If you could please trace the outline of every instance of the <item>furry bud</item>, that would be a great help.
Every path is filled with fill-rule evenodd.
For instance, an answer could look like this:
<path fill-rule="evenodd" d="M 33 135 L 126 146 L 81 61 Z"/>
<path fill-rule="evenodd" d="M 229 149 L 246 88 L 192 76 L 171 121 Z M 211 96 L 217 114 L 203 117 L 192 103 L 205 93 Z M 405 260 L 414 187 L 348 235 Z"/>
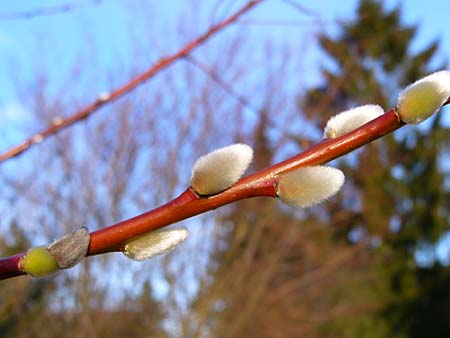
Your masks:
<path fill-rule="evenodd" d="M 311 206 L 318 204 L 337 193 L 341 188 L 345 179 L 343 172 L 336 168 L 324 166 L 310 166 L 308 167 L 301 167 L 293 171 L 281 175 L 277 188 L 277 194 L 281 201 L 289 205 L 302 208 Z"/>
<path fill-rule="evenodd" d="M 237 182 L 242 176 L 248 167 L 253 157 L 253 151 L 250 146 L 243 144 L 235 144 L 218 149 L 199 158 L 194 165 L 190 181 L 193 190 L 199 194 L 204 195 L 209 195 L 218 193 L 228 188 Z"/>
<path fill-rule="evenodd" d="M 324 136 L 328 138 L 336 138 L 341 136 L 356 129 L 370 121 L 382 115 L 384 111 L 382 107 L 378 105 L 364 105 L 340 113 L 330 118 L 328 121 L 324 131 Z"/>
<path fill-rule="evenodd" d="M 149 259 L 169 252 L 186 239 L 189 233 L 187 229 L 183 227 L 179 228 L 163 229 L 149 232 L 130 241 L 126 244 L 123 252 L 128 258 L 139 261 Z"/>
<path fill-rule="evenodd" d="M 443 71 L 436 72 L 421 79 L 408 86 L 399 94 L 397 107 L 400 118 L 403 122 L 411 124 L 418 124 L 432 115 L 439 110 L 441 106 L 445 103 L 450 96 L 450 71 L 445 70 Z"/>

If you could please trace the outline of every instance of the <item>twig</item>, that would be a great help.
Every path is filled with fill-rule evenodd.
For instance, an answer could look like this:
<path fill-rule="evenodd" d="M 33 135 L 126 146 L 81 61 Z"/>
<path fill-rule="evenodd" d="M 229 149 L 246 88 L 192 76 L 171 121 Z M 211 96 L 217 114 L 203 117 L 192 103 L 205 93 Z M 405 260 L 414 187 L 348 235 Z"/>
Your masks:
<path fill-rule="evenodd" d="M 232 86 L 224 80 L 215 72 L 205 64 L 191 56 L 192 55 L 187 55 L 184 59 L 196 67 L 200 70 L 218 85 L 237 101 L 244 107 L 248 109 L 257 115 L 257 109 L 251 104 L 247 98 L 240 94 L 236 92 Z"/>
<path fill-rule="evenodd" d="M 314 17 L 320 19 L 321 17 L 320 13 L 313 10 L 293 0 L 280 0 L 283 2 L 287 4 L 295 9 L 299 12 L 306 15 Z"/>
<path fill-rule="evenodd" d="M 318 27 L 337 25 L 337 22 L 308 21 L 294 21 L 276 20 L 254 19 L 246 19 L 244 20 L 240 20 L 235 24 L 240 25 L 266 26 L 276 26 L 283 27 L 281 26 L 294 27 L 313 27 L 320 26 Z"/>
<path fill-rule="evenodd" d="M 42 131 L 32 136 L 20 144 L 0 154 L 0 163 L 6 160 L 21 154 L 35 144 L 42 142 L 46 138 L 79 121 L 86 119 L 94 112 L 103 106 L 119 98 L 134 89 L 148 80 L 156 74 L 181 58 L 186 56 L 195 49 L 221 30 L 235 22 L 245 13 L 249 11 L 264 0 L 251 0 L 245 5 L 231 16 L 219 23 L 213 26 L 206 32 L 194 40 L 190 42 L 177 52 L 171 55 L 162 58 L 154 64 L 151 68 L 137 76 L 126 84 L 108 93 L 100 95 L 95 101 L 71 116 L 55 121 L 53 124 Z"/>
<path fill-rule="evenodd" d="M 32 19 L 37 17 L 54 15 L 59 14 L 70 12 L 72 11 L 88 5 L 96 5 L 100 4 L 102 0 L 89 0 L 91 1 L 65 3 L 61 5 L 49 7 L 39 8 L 31 10 L 18 12 L 4 13 L 0 13 L 0 20 L 7 20 L 28 19 Z"/>

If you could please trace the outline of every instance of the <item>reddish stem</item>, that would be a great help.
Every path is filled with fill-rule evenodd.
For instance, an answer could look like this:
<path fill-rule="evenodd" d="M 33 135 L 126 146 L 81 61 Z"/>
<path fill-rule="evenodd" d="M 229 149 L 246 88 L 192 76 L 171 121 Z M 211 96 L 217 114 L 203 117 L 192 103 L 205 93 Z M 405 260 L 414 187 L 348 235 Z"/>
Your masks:
<path fill-rule="evenodd" d="M 386 113 L 351 132 L 334 139 L 326 139 L 291 158 L 243 178 L 227 190 L 212 196 L 199 196 L 189 188 L 175 199 L 164 205 L 135 217 L 91 233 L 91 240 L 88 255 L 92 255 L 121 250 L 126 242 L 133 238 L 148 232 L 236 201 L 252 197 L 263 196 L 276 197 L 276 187 L 279 175 L 295 169 L 302 166 L 319 165 L 335 159 L 348 153 L 405 125 L 399 118 L 394 108 Z M 24 253 L 0 260 L 0 279 L 10 278 L 22 274 L 17 264 Z"/>
<path fill-rule="evenodd" d="M 295 169 L 302 166 L 319 165 L 337 158 L 393 131 L 405 125 L 399 119 L 396 111 L 392 109 L 376 119 L 351 132 L 334 139 L 326 139 L 303 152 L 289 159 L 243 178 L 227 190 L 212 196 L 199 196 L 189 188 L 175 199 L 164 205 L 135 217 L 91 233 L 91 240 L 88 255 L 92 255 L 121 250 L 126 242 L 133 238 L 148 232 L 236 201 L 252 197 L 263 196 L 276 197 L 276 187 L 278 180 L 278 175 Z M 0 279 L 9 278 L 22 274 L 17 263 L 24 254 L 18 255 L 2 259 L 0 266 Z"/>
<path fill-rule="evenodd" d="M 116 224 L 91 233 L 91 241 L 88 255 L 93 255 L 120 250 L 123 246 L 124 242 L 149 231 L 157 229 L 236 201 L 251 197 L 264 196 L 276 196 L 277 175 L 293 170 L 301 166 L 314 165 L 319 165 L 340 157 L 357 148 L 389 133 L 405 125 L 399 119 L 395 110 L 391 110 L 378 118 L 351 132 L 335 139 L 326 139 L 303 152 L 289 159 L 253 174 L 242 179 L 230 188 L 218 194 L 207 197 L 198 196 L 190 188 L 170 202 L 160 207 Z"/>
<path fill-rule="evenodd" d="M 21 259 L 25 254 L 26 253 L 21 253 L 13 256 L 8 257 L 0 259 L 0 280 L 14 277 L 25 274 L 24 272 L 20 271 L 19 264 L 19 263 Z"/>
<path fill-rule="evenodd" d="M 186 56 L 203 43 L 221 30 L 235 22 L 245 13 L 264 0 L 251 0 L 234 14 L 223 21 L 213 26 L 205 33 L 189 43 L 177 52 L 161 59 L 145 72 L 139 75 L 124 85 L 110 92 L 106 98 L 99 98 L 95 101 L 71 116 L 62 119 L 56 122 L 52 125 L 17 145 L 0 154 L 0 163 L 6 160 L 21 154 L 35 144 L 42 142 L 42 140 L 79 121 L 86 119 L 94 112 L 103 106 L 119 98 L 151 78 L 156 74 L 181 58 Z"/>

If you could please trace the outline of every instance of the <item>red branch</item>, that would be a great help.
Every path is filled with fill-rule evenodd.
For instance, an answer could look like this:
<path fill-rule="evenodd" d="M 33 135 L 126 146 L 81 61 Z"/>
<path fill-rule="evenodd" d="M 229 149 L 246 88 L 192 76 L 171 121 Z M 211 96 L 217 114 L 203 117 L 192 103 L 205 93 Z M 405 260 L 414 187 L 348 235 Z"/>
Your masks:
<path fill-rule="evenodd" d="M 404 125 L 399 119 L 396 111 L 392 109 L 378 118 L 349 133 L 333 139 L 326 139 L 303 152 L 289 159 L 243 178 L 227 190 L 212 196 L 199 196 L 189 188 L 178 197 L 164 205 L 135 217 L 91 233 L 88 255 L 93 255 L 122 250 L 127 241 L 145 233 L 168 225 L 242 199 L 267 196 L 276 198 L 276 188 L 279 175 L 290 171 L 302 166 L 322 164 L 337 158 L 393 131 Z M 10 278 L 24 273 L 20 271 L 19 262 L 24 253 L 0 260 L 0 279 Z"/>
<path fill-rule="evenodd" d="M 158 208 L 106 228 L 91 233 L 91 240 L 88 254 L 92 255 L 121 250 L 126 241 L 148 232 L 233 202 L 252 197 L 267 196 L 275 197 L 278 175 L 295 169 L 302 166 L 323 164 L 341 156 L 359 147 L 385 135 L 399 128 L 405 124 L 399 120 L 395 110 L 390 110 L 389 112 L 353 131 L 338 138 L 332 139 L 326 139 L 303 152 L 289 159 L 260 171 L 244 178 L 228 189 L 218 194 L 207 197 L 197 195 L 189 188 L 179 196 L 170 202 Z"/>
<path fill-rule="evenodd" d="M 14 277 L 25 274 L 23 273 L 25 272 L 20 271 L 19 264 L 20 260 L 25 254 L 26 253 L 21 253 L 16 255 L 0 259 L 0 280 Z"/>
<path fill-rule="evenodd" d="M 21 143 L 0 154 L 0 163 L 6 160 L 21 154 L 35 144 L 42 142 L 44 139 L 77 122 L 88 118 L 94 112 L 106 104 L 116 100 L 145 82 L 151 78 L 156 74 L 181 58 L 186 56 L 214 35 L 228 26 L 235 22 L 244 14 L 264 0 L 251 0 L 239 10 L 229 17 L 221 22 L 210 27 L 208 31 L 186 45 L 176 53 L 162 58 L 146 71 L 137 76 L 124 85 L 112 91 L 106 95 L 99 96 L 95 101 L 76 113 L 66 118 L 56 121 L 50 126 L 38 133 L 30 137 Z"/>
<path fill-rule="evenodd" d="M 243 178 L 227 190 L 212 196 L 200 196 L 189 188 L 176 198 L 164 205 L 135 217 L 91 233 L 88 256 L 122 250 L 128 240 L 148 232 L 205 212 L 246 198 L 267 196 L 276 198 L 276 193 L 279 175 L 296 169 L 303 166 L 319 165 L 340 157 L 405 125 L 400 119 L 395 109 L 391 109 L 390 111 L 358 128 L 337 138 L 324 140 L 301 153 L 291 158 Z M 0 259 L 0 280 L 26 274 L 20 270 L 20 260 L 26 253 L 21 253 L 16 255 Z M 444 104 L 450 103 L 450 97 Z"/>

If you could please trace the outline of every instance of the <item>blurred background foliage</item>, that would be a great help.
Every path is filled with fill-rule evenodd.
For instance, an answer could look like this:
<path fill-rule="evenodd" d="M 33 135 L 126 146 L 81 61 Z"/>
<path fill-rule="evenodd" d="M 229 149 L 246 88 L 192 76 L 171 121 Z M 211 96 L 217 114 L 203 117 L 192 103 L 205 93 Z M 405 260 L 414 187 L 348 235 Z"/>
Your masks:
<path fill-rule="evenodd" d="M 75 269 L 41 280 L 24 277 L 0 282 L 0 337 L 175 337 L 356 337 L 360 338 L 405 337 L 450 337 L 450 263 L 436 255 L 436 247 L 448 235 L 450 218 L 449 153 L 449 128 L 440 113 L 422 126 L 404 128 L 332 163 L 345 171 L 347 180 L 342 192 L 322 205 L 306 210 L 292 210 L 271 199 L 247 200 L 186 222 L 192 233 L 189 241 L 168 256 L 144 263 L 135 263 L 115 254 L 89 259 Z M 0 166 L 2 222 L 0 244 L 1 256 L 13 254 L 32 245 L 46 243 L 82 224 L 94 230 L 161 204 L 183 190 L 195 158 L 208 151 L 233 142 L 246 142 L 256 149 L 252 172 L 302 150 L 321 139 L 321 129 L 332 114 L 361 104 L 376 103 L 387 109 L 394 105 L 399 89 L 423 75 L 446 67 L 434 61 L 440 42 L 431 40 L 423 50 L 411 49 L 419 27 L 402 24 L 401 6 L 387 10 L 381 1 L 360 0 L 353 19 L 339 22 L 335 35 L 320 32 L 314 36 L 327 60 L 322 64 L 319 85 L 306 87 L 298 78 L 304 70 L 295 49 L 271 40 L 259 46 L 243 33 L 245 26 L 238 26 L 198 50 L 134 92 L 97 113 L 92 118 L 56 135 L 22 156 Z M 64 95 L 81 77 L 83 84 L 101 78 L 113 87 L 145 68 L 145 51 L 136 46 L 136 63 L 129 74 L 85 74 L 75 65 L 57 90 L 49 82 L 44 70 L 37 68 L 33 80 L 16 79 L 18 92 L 27 91 L 23 105 L 32 116 L 32 128 L 43 127 L 57 117 L 67 115 L 94 97 L 88 86 L 78 96 Z M 188 15 L 179 22 L 180 42 L 196 35 Z"/>

